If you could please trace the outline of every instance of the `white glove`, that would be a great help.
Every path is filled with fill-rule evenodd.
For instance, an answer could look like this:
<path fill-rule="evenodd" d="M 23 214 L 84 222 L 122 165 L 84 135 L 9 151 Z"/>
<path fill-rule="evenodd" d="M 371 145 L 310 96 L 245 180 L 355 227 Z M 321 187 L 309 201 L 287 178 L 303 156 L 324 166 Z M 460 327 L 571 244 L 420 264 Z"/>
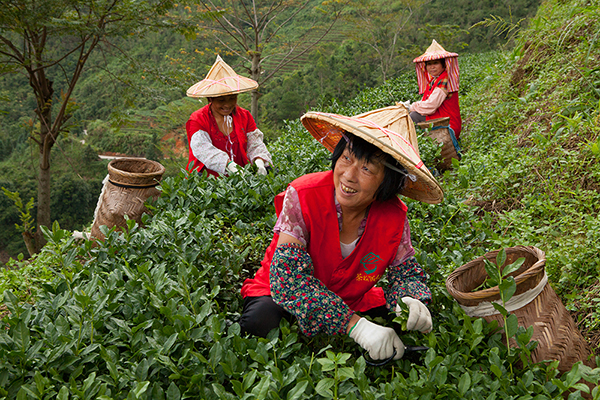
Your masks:
<path fill-rule="evenodd" d="M 411 297 L 404 297 L 400 299 L 409 307 L 409 314 L 407 322 L 407 330 L 417 330 L 423 333 L 429 333 L 432 329 L 432 318 L 427 306 L 420 301 Z M 397 316 L 401 316 L 402 309 L 400 306 L 396 305 L 395 311 Z"/>
<path fill-rule="evenodd" d="M 406 107 L 409 112 L 410 112 L 410 110 L 411 102 L 407 100 L 408 101 L 400 102 L 400 104 L 402 104 Z"/>
<path fill-rule="evenodd" d="M 267 175 L 267 171 L 265 167 L 264 160 L 257 158 L 255 161 L 255 165 L 256 165 L 258 169 L 258 173 L 262 175 Z"/>
<path fill-rule="evenodd" d="M 232 161 L 228 163 L 226 167 L 227 171 L 231 174 L 234 174 L 238 172 L 238 168 L 239 166 L 234 162 Z"/>
<path fill-rule="evenodd" d="M 394 329 L 378 325 L 369 321 L 364 318 L 360 318 L 356 324 L 352 329 L 349 335 L 356 343 L 369 352 L 369 356 L 375 360 L 381 360 L 391 358 L 395 348 L 396 352 L 394 360 L 400 359 L 403 355 L 405 350 L 405 346 L 396 333 Z"/>

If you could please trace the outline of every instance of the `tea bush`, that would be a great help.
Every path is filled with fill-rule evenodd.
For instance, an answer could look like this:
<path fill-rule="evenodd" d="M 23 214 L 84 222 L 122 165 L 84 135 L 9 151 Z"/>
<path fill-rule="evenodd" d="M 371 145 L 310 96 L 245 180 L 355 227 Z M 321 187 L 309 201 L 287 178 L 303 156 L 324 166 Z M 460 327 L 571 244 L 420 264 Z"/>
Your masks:
<path fill-rule="evenodd" d="M 532 364 L 528 356 L 537 343 L 530 342 L 531 330 L 520 328 L 514 336 L 520 347 L 507 352 L 499 326 L 468 317 L 445 290 L 445 277 L 455 268 L 493 249 L 521 244 L 547 248 L 550 281 L 563 290 L 571 284 L 582 289 L 598 274 L 593 242 L 600 228 L 597 219 L 597 163 L 593 151 L 579 153 L 576 130 L 564 124 L 551 131 L 535 124 L 522 104 L 541 99 L 534 89 L 516 94 L 506 83 L 523 47 L 518 47 L 506 60 L 501 53 L 461 58 L 461 79 L 468 130 L 463 140 L 466 156 L 451 170 L 438 177 L 446 193 L 443 204 L 430 205 L 406 199 L 417 259 L 430 275 L 434 329 L 430 334 L 408 333 L 401 336 L 406 345 L 428 345 L 427 353 L 408 355 L 383 367 L 368 366 L 359 346 L 346 336 L 307 338 L 300 333 L 296 324 L 284 322 L 265 339 L 241 335 L 238 321 L 243 303 L 239 292 L 243 279 L 254 274 L 271 238 L 275 219 L 272 198 L 297 176 L 329 168 L 328 152 L 307 133 L 298 120 L 288 121 L 279 140 L 269 144 L 276 165 L 274 174 L 260 176 L 249 166 L 243 174 L 217 179 L 184 173 L 161 181 L 162 196 L 150 205 L 153 215 L 144 217 L 144 229 L 129 221 L 126 233 L 105 230 L 105 242 L 78 241 L 56 224 L 46 233 L 49 243 L 31 264 L 4 278 L 15 284 L 2 286 L 7 312 L 2 318 L 0 334 L 0 398 L 119 399 L 390 399 L 578 399 L 590 389 L 581 380 L 597 384 L 600 371 L 577 363 L 566 375 L 558 373 L 558 362 Z M 377 88 L 368 89 L 346 105 L 331 104 L 321 110 L 352 115 L 418 97 L 413 79 L 397 79 Z M 570 13 L 563 12 L 569 2 L 547 3 L 550 11 L 575 18 L 595 12 L 572 0 Z M 596 140 L 590 118 L 598 110 L 590 106 L 576 125 L 588 141 Z M 594 300 L 571 296 L 567 306 L 581 302 L 591 310 Z M 31 271 L 37 278 L 25 283 L 18 271 Z M 560 180 L 562 176 L 584 177 L 568 183 Z M 590 394 L 598 400 L 600 393 L 597 387 Z M 589 318 L 592 329 L 600 318 Z M 30 297 L 28 283 L 36 288 Z"/>

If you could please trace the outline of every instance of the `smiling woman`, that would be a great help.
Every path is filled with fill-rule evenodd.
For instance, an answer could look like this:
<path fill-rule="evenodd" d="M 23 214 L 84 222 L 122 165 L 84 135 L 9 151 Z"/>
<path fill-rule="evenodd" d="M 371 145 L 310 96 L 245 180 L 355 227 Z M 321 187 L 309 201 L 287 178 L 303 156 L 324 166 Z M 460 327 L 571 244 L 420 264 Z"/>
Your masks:
<path fill-rule="evenodd" d="M 263 134 L 258 128 L 250 112 L 238 106 L 237 101 L 238 94 L 256 89 L 259 84 L 255 81 L 236 74 L 233 69 L 218 56 L 206 78 L 187 89 L 188 97 L 204 97 L 208 98 L 208 104 L 195 112 L 190 117 L 186 125 L 187 136 L 189 145 L 189 159 L 187 167 L 189 171 L 196 171 L 200 173 L 205 170 L 210 175 L 217 176 L 236 173 L 239 168 L 251 163 L 255 163 L 260 174 L 267 175 L 267 169 L 272 163 L 271 155 L 263 142 Z"/>
<path fill-rule="evenodd" d="M 309 174 L 292 181 L 286 191 L 276 197 L 275 204 L 278 215 L 273 238 L 260 268 L 253 279 L 247 279 L 243 285 L 244 308 L 240 323 L 244 332 L 265 337 L 270 330 L 278 327 L 281 319 L 295 317 L 303 333 L 310 336 L 320 333 L 349 335 L 375 359 L 402 358 L 405 347 L 394 329 L 373 323 L 358 314 L 390 319 L 401 312 L 400 302 L 407 304 L 410 311 L 407 328 L 427 333 L 432 327 L 431 316 L 425 304 L 431 301 L 431 293 L 426 284 L 426 274 L 413 257 L 415 252 L 411 244 L 406 205 L 397 197 L 400 193 L 425 202 L 439 203 L 443 196 L 440 187 L 419 158 L 417 152 L 403 136 L 362 117 L 346 117 L 333 114 L 309 113 L 301 118 L 305 126 L 316 139 L 333 151 L 331 171 Z M 385 275 L 389 284 L 385 289 L 374 286 Z M 403 107 L 404 117 L 408 120 L 408 114 Z"/>

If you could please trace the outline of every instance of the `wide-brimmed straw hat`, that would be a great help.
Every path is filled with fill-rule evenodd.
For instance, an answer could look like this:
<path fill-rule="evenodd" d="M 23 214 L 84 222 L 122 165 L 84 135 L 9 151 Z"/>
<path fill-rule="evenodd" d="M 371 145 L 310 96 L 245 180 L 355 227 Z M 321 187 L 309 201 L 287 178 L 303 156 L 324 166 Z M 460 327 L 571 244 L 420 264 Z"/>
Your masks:
<path fill-rule="evenodd" d="M 421 94 L 425 91 L 428 83 L 432 78 L 427 72 L 425 62 L 434 60 L 445 59 L 445 64 L 448 75 L 448 88 L 449 92 L 454 92 L 459 90 L 459 77 L 458 54 L 446 51 L 435 39 L 432 43 L 422 55 L 414 59 L 418 82 L 419 92 Z"/>
<path fill-rule="evenodd" d="M 259 87 L 258 83 L 252 79 L 241 76 L 235 73 L 235 71 L 217 55 L 216 60 L 205 78 L 192 86 L 186 92 L 187 96 L 196 98 L 201 97 L 216 97 L 241 93 L 250 91 Z"/>
<path fill-rule="evenodd" d="M 376 146 L 384 152 L 390 155 L 408 171 L 405 187 L 400 194 L 430 204 L 440 203 L 443 199 L 443 192 L 439 184 L 419 157 L 417 148 L 410 143 L 411 134 L 410 129 L 414 130 L 414 126 L 405 107 L 401 105 L 371 111 L 366 113 L 351 117 L 336 114 L 317 112 L 309 112 L 302 116 L 301 121 L 311 135 L 332 152 L 344 133 L 349 132 Z M 413 139 L 416 144 L 416 133 Z M 398 129 L 396 132 L 389 128 Z M 376 121 L 386 126 L 381 126 Z"/>

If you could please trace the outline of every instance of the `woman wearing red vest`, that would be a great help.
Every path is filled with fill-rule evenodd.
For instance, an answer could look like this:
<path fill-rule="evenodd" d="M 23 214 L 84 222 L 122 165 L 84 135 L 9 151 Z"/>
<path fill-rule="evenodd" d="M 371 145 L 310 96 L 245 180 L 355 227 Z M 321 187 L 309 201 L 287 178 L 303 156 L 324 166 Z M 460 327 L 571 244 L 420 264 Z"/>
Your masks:
<path fill-rule="evenodd" d="M 275 205 L 278 216 L 272 241 L 254 278 L 245 280 L 241 291 L 245 301 L 240 324 L 244 332 L 262 336 L 278 326 L 282 318 L 295 317 L 303 333 L 310 336 L 320 333 L 349 335 L 375 359 L 401 358 L 405 347 L 393 329 L 376 324 L 358 315 L 387 316 L 402 309 L 396 304 L 401 301 L 410 306 L 408 328 L 425 332 L 432 329 L 431 316 L 425 304 L 431 300 L 431 293 L 426 284 L 426 274 L 414 259 L 405 204 L 396 195 L 401 194 L 429 203 L 439 203 L 443 197 L 441 189 L 408 140 L 403 136 L 364 118 L 309 112 L 302 117 L 302 122 L 314 137 L 332 151 L 332 170 L 305 175 L 291 182 L 286 191 L 275 198 Z M 404 126 L 413 126 L 404 107 L 399 107 L 403 113 Z M 374 285 L 385 276 L 388 284 L 385 290 Z"/>
<path fill-rule="evenodd" d="M 459 79 L 458 54 L 445 51 L 434 39 L 431 45 L 424 54 L 414 59 L 418 79 L 419 93 L 423 95 L 422 100 L 411 104 L 407 103 L 411 117 L 415 123 L 443 117 L 450 117 L 449 124 L 454 133 L 457 140 L 460 136 L 462 124 L 460 112 L 458 91 L 459 87 Z"/>
<path fill-rule="evenodd" d="M 189 149 L 188 171 L 201 171 L 206 170 L 208 174 L 215 176 L 237 172 L 239 167 L 247 165 L 251 162 L 255 163 L 260 174 L 266 175 L 268 166 L 272 165 L 271 155 L 263 142 L 263 133 L 258 129 L 250 112 L 237 105 L 237 94 L 256 89 L 259 84 L 255 81 L 236 74 L 218 55 L 216 61 L 205 78 L 188 89 L 186 94 L 190 97 L 208 97 L 207 105 L 191 114 L 186 126 Z"/>

